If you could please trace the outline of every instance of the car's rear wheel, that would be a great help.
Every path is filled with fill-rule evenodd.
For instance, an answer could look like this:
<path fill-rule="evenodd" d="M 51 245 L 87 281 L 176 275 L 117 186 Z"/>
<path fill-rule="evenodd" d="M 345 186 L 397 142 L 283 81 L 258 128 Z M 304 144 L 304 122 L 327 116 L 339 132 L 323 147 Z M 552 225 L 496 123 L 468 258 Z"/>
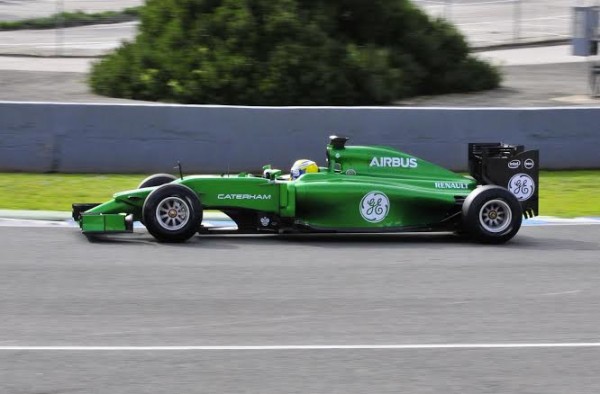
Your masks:
<path fill-rule="evenodd" d="M 144 203 L 142 211 L 143 221 L 149 233 L 161 242 L 183 242 L 189 239 L 197 232 L 201 225 L 203 213 L 201 203 L 198 197 L 191 189 L 186 186 L 177 184 L 167 184 L 157 188 L 149 194 Z"/>
<path fill-rule="evenodd" d="M 490 243 L 497 244 L 506 242 L 515 236 L 520 228 L 522 221 L 522 212 L 520 203 L 517 199 L 510 191 L 498 186 L 488 185 L 476 189 L 467 196 L 462 208 L 462 230 L 475 240 L 485 243 Z"/>
<path fill-rule="evenodd" d="M 160 186 L 171 182 L 177 178 L 170 174 L 162 173 L 154 174 L 146 178 L 139 184 L 138 189 L 140 188 Z"/>

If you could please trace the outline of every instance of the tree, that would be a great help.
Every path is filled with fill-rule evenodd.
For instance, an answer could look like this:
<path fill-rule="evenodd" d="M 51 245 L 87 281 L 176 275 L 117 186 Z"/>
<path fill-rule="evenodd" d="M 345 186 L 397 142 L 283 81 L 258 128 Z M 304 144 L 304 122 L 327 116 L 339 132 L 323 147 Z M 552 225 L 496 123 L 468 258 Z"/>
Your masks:
<path fill-rule="evenodd" d="M 490 65 L 472 57 L 463 37 L 453 26 L 443 20 L 433 20 L 406 0 L 148 0 L 142 14 L 139 34 L 133 43 L 126 43 L 94 66 L 90 78 L 91 86 L 97 93 L 110 96 L 167 102 L 255 105 L 354 105 L 387 104 L 398 99 L 417 95 L 472 91 L 497 87 L 500 81 L 499 73 Z"/>

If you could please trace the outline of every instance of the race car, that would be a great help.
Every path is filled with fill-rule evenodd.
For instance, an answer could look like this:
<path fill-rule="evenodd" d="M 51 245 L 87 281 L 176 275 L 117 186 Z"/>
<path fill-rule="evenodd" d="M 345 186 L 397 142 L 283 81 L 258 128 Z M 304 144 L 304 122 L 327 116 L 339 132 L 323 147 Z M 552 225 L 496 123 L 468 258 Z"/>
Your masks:
<path fill-rule="evenodd" d="M 156 174 L 143 180 L 137 189 L 115 193 L 112 200 L 99 204 L 73 204 L 73 216 L 85 235 L 133 232 L 133 221 L 140 221 L 159 242 L 183 242 L 195 235 L 223 231 L 219 227 L 203 225 L 203 211 L 212 210 L 224 212 L 236 225 L 235 231 L 241 233 L 323 233 L 371 233 L 445 231 L 453 232 L 484 243 L 501 244 L 513 238 L 520 228 L 523 217 L 538 216 L 538 191 L 539 151 L 525 150 L 523 146 L 498 143 L 473 143 L 468 145 L 468 161 L 470 176 L 461 175 L 422 159 L 389 147 L 373 146 L 347 146 L 348 137 L 331 136 L 326 149 L 326 167 L 319 167 L 310 162 L 311 171 L 293 170 L 291 175 L 265 165 L 263 173 L 250 173 L 183 176 L 180 165 L 179 178 L 168 174 Z"/>

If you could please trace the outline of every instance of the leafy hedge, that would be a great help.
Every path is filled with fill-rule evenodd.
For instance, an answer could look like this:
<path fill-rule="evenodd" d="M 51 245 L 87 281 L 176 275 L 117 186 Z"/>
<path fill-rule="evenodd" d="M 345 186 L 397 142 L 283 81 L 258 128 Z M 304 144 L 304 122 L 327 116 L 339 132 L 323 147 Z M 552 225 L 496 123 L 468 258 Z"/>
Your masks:
<path fill-rule="evenodd" d="M 96 93 L 110 96 L 166 102 L 256 105 L 355 105 L 388 104 L 395 100 L 416 95 L 471 91 L 496 88 L 500 81 L 499 73 L 490 65 L 471 57 L 464 39 L 453 26 L 442 20 L 433 20 L 406 0 L 149 0 L 141 13 L 140 31 L 134 43 L 126 43 L 93 67 L 89 82 Z"/>

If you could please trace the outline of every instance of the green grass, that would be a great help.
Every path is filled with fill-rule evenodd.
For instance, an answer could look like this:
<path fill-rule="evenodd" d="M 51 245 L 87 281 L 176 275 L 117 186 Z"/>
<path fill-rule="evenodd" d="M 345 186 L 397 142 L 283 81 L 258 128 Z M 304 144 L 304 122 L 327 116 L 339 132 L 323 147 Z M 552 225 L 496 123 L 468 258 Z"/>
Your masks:
<path fill-rule="evenodd" d="M 97 13 L 85 13 L 80 11 L 74 12 L 65 12 L 56 14 L 49 17 L 36 18 L 16 21 L 8 21 L 0 22 L 0 30 L 44 29 L 52 29 L 61 27 L 72 27 L 97 24 L 105 24 L 125 22 L 139 19 L 140 7 L 132 7 L 119 11 L 109 11 Z"/>
<path fill-rule="evenodd" d="M 12 173 L 10 174 L 0 174 L 0 209 L 45 210 L 70 211 L 72 202 L 102 202 L 109 199 L 114 192 L 136 188 L 146 175 L 112 175 L 30 174 Z M 542 171 L 540 182 L 540 214 L 546 216 L 572 217 L 583 216 L 600 216 L 600 171 Z"/>
<path fill-rule="evenodd" d="M 540 176 L 540 214 L 547 216 L 572 217 L 583 216 L 600 216 L 600 171 L 589 170 L 587 171 L 543 171 Z"/>
<path fill-rule="evenodd" d="M 41 210 L 70 211 L 72 202 L 102 202 L 110 199 L 114 192 L 131 189 L 135 189 L 145 176 L 141 175 L 97 175 L 63 174 L 32 174 L 13 173 L 9 174 L 0 174 L 0 209 Z"/>

